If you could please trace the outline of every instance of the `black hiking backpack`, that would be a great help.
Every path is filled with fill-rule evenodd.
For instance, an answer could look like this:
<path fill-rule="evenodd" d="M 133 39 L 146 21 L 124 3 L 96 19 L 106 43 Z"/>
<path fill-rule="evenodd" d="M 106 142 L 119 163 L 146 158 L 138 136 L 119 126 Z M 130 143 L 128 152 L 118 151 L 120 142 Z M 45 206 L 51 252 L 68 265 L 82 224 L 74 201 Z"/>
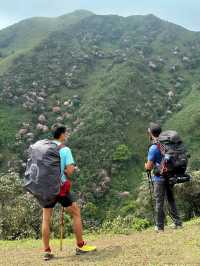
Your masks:
<path fill-rule="evenodd" d="M 168 178 L 171 183 L 183 183 L 189 181 L 190 181 L 191 177 L 187 174 L 186 173 L 188 162 L 188 156 L 187 151 L 183 142 L 181 138 L 176 131 L 170 130 L 161 133 L 159 136 L 157 145 L 161 152 L 162 156 L 162 161 L 160 167 L 160 172 L 163 177 Z"/>
<path fill-rule="evenodd" d="M 61 173 L 60 168 L 60 156 L 59 152 L 63 145 L 59 145 L 49 140 L 41 140 L 30 146 L 26 170 L 25 172 L 24 185 L 25 190 L 31 193 L 38 201 L 42 207 L 48 206 L 54 202 L 56 197 L 60 191 L 61 181 L 60 177 Z"/>

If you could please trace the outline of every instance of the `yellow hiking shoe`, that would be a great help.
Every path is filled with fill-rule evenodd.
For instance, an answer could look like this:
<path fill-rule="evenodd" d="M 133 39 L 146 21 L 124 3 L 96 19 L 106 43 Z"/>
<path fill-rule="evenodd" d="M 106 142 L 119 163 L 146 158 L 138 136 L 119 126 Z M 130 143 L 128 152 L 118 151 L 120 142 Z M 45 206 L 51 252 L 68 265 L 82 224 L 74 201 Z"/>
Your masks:
<path fill-rule="evenodd" d="M 97 250 L 96 246 L 92 246 L 85 244 L 81 247 L 77 247 L 76 250 L 76 255 L 79 255 L 87 253 L 93 252 Z"/>

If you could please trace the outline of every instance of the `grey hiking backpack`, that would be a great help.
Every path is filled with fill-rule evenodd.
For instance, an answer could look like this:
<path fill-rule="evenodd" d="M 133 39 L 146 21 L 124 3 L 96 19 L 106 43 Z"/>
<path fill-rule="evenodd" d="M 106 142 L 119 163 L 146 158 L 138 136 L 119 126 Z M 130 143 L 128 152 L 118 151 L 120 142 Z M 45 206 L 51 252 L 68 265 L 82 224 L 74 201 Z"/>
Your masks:
<path fill-rule="evenodd" d="M 187 151 L 184 144 L 182 140 L 176 131 L 170 130 L 162 132 L 159 136 L 158 141 L 158 147 L 160 150 L 163 158 L 161 163 L 160 170 L 161 173 L 164 177 L 173 178 L 175 184 L 176 183 L 182 183 L 190 180 L 190 176 L 186 174 L 186 171 L 188 163 L 188 156 Z"/>
<path fill-rule="evenodd" d="M 60 190 L 61 182 L 60 177 L 61 173 L 60 168 L 60 156 L 59 151 L 64 145 L 59 145 L 49 140 L 41 140 L 30 146 L 29 150 L 29 154 L 25 173 L 24 186 L 25 190 L 29 192 L 36 197 L 42 207 L 47 206 L 55 201 L 56 196 L 59 194 Z"/>

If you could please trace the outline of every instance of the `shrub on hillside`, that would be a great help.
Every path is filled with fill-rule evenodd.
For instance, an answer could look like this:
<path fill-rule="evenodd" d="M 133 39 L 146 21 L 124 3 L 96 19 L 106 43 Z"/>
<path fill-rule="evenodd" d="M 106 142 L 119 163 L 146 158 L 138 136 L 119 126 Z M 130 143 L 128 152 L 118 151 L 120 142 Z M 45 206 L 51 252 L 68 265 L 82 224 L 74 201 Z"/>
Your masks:
<path fill-rule="evenodd" d="M 121 162 L 130 160 L 132 156 L 132 154 L 128 146 L 124 144 L 120 144 L 122 145 L 119 145 L 113 155 L 113 159 L 114 161 L 118 161 Z"/>
<path fill-rule="evenodd" d="M 108 220 L 104 221 L 101 227 L 100 232 L 106 233 L 123 234 L 127 234 L 131 233 L 132 230 L 141 231 L 148 228 L 150 225 L 150 223 L 145 219 L 137 218 L 131 215 L 124 217 L 118 216 L 112 220 Z"/>
<path fill-rule="evenodd" d="M 200 215 L 200 203 L 199 205 L 200 199 L 200 171 L 194 171 L 190 174 L 192 175 L 192 181 L 183 184 L 179 184 L 175 185 L 175 196 L 177 200 L 177 203 L 179 211 L 183 220 L 187 220 Z M 145 218 L 152 222 L 153 222 L 153 208 L 150 193 L 148 180 L 144 178 L 139 188 L 138 194 L 136 202 L 136 214 L 138 217 Z M 155 204 L 154 201 L 154 196 L 153 199 L 153 205 Z M 153 192 L 152 195 L 153 197 Z"/>
<path fill-rule="evenodd" d="M 194 171 L 191 173 L 192 179 L 192 181 L 188 183 L 177 185 L 175 190 L 177 197 L 177 201 L 179 209 L 181 213 L 181 216 L 186 220 L 190 219 L 197 216 L 200 216 L 200 171 Z"/>
<path fill-rule="evenodd" d="M 38 203 L 33 196 L 28 193 L 24 193 L 22 187 L 22 183 L 17 174 L 13 173 L 8 173 L 10 174 L 5 174 L 0 177 L 0 209 L 1 213 L 0 218 L 0 239 L 6 239 L 11 240 L 27 238 L 34 238 L 38 239 L 41 235 L 41 226 L 42 210 Z M 59 232 L 60 214 L 59 207 L 56 207 L 54 213 L 54 217 L 52 223 L 52 232 L 55 237 L 59 237 Z M 65 214 L 65 234 L 68 235 L 72 233 L 72 229 L 71 222 L 68 216 Z"/>

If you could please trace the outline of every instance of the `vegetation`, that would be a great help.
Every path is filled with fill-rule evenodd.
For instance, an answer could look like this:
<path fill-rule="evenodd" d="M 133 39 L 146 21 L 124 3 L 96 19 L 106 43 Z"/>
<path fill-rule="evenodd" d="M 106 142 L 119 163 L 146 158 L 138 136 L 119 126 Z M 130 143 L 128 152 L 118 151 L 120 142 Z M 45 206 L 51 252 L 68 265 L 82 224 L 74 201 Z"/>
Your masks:
<path fill-rule="evenodd" d="M 133 16 L 125 18 L 117 16 L 98 16 L 82 10 L 56 19 L 46 19 L 36 18 L 24 21 L 0 32 L 0 74 L 0 115 L 0 123 L 1 171 L 19 173 L 19 180 L 23 178 L 24 167 L 26 162 L 26 151 L 30 144 L 41 138 L 49 137 L 52 124 L 58 122 L 66 125 L 70 134 L 69 145 L 72 149 L 81 171 L 73 180 L 73 190 L 79 197 L 83 212 L 85 227 L 90 228 L 98 228 L 117 219 L 126 221 L 128 214 L 132 216 L 131 224 L 140 229 L 140 219 L 146 219 L 151 223 L 150 215 L 143 217 L 142 205 L 137 207 L 138 190 L 142 180 L 143 165 L 148 145 L 146 129 L 150 121 L 160 121 L 165 128 L 177 129 L 181 134 L 191 154 L 190 167 L 192 171 L 199 169 L 199 103 L 200 35 L 160 19 L 152 15 L 144 16 Z M 23 216 L 17 219 L 17 206 L 20 206 L 24 216 L 28 215 L 29 204 L 33 204 L 37 220 L 38 210 L 32 200 L 28 200 L 20 191 L 16 199 L 16 222 L 23 225 L 28 223 Z M 31 224 L 22 228 L 21 236 L 31 236 L 38 237 Z M 188 207 L 184 206 L 184 218 L 192 218 L 199 211 L 188 213 Z M 16 238 L 14 226 L 3 238 Z M 9 209 L 13 203 L 9 202 L 3 209 L 5 217 L 9 216 Z M 146 220 L 142 220 L 141 224 L 146 228 Z"/>
<path fill-rule="evenodd" d="M 97 246 L 98 250 L 91 255 L 77 256 L 74 255 L 74 241 L 68 237 L 64 240 L 63 251 L 59 252 L 59 240 L 53 240 L 52 243 L 53 251 L 56 256 L 56 259 L 51 261 L 50 265 L 78 265 L 97 265 L 101 266 L 112 265 L 198 265 L 200 260 L 199 249 L 199 219 L 195 219 L 189 224 L 185 225 L 184 229 L 174 232 L 173 229 L 167 228 L 164 234 L 156 234 L 152 228 L 141 232 L 134 232 L 127 236 L 111 235 L 98 235 L 86 236 L 87 240 Z M 41 258 L 40 251 L 39 253 L 41 242 L 36 240 L 22 240 L 18 241 L 0 241 L 0 261 L 2 265 L 45 265 Z"/>

